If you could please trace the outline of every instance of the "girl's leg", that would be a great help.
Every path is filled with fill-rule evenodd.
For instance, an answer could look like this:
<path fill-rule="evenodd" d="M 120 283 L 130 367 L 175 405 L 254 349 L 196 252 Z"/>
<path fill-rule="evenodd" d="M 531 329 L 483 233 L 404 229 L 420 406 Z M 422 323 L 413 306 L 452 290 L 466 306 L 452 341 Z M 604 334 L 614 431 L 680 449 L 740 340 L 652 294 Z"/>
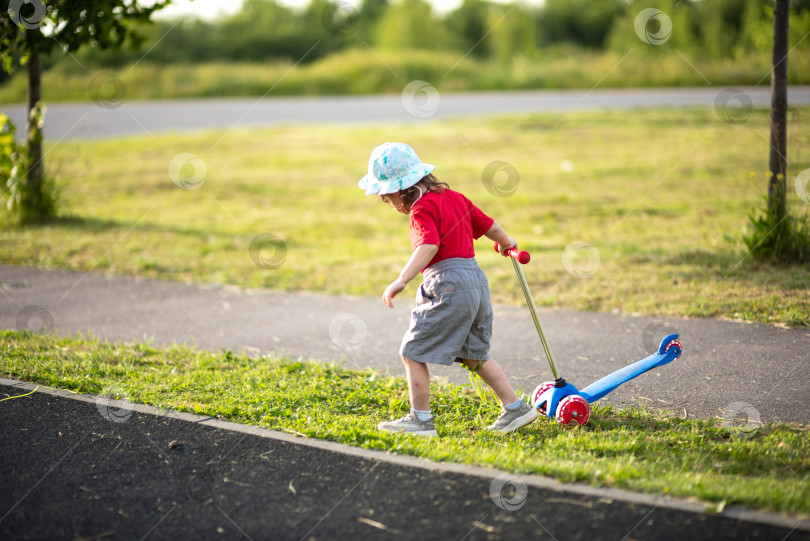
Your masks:
<path fill-rule="evenodd" d="M 426 365 L 406 358 L 401 357 L 405 365 L 410 395 L 410 400 L 412 413 L 398 420 L 379 423 L 378 429 L 389 432 L 404 433 L 425 437 L 433 437 L 438 435 L 432 416 L 420 412 L 429 411 L 429 373 Z"/>
<path fill-rule="evenodd" d="M 410 401 L 411 407 L 415 410 L 429 410 L 429 382 L 430 384 L 429 372 L 426 364 L 401 357 L 405 366 L 407 379 L 409 387 Z"/>
<path fill-rule="evenodd" d="M 493 391 L 504 406 L 515 403 L 518 399 L 516 394 L 501 368 L 493 358 L 483 363 L 476 372 Z M 464 362 L 472 371 L 479 365 L 480 361 L 464 359 Z"/>

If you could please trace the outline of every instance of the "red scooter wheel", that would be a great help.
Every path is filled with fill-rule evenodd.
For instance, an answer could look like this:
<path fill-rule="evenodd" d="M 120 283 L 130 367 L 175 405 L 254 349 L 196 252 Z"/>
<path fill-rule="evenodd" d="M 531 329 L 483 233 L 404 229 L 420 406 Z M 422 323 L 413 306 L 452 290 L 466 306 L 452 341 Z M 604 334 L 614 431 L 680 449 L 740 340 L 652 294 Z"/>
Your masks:
<path fill-rule="evenodd" d="M 683 351 L 683 347 L 680 341 L 678 340 L 672 340 L 665 346 L 664 350 L 665 354 L 670 348 L 675 347 L 678 349 L 678 354 L 676 358 L 680 357 Z"/>
<path fill-rule="evenodd" d="M 556 413 L 557 421 L 562 425 L 566 426 L 576 422 L 580 427 L 588 422 L 590 414 L 590 407 L 588 402 L 581 395 L 568 395 L 559 402 Z"/>
<path fill-rule="evenodd" d="M 547 415 L 545 402 L 538 404 L 537 402 L 540 396 L 549 389 L 551 389 L 554 385 L 554 381 L 546 381 L 537 386 L 532 393 L 530 397 L 532 406 L 542 415 Z"/>

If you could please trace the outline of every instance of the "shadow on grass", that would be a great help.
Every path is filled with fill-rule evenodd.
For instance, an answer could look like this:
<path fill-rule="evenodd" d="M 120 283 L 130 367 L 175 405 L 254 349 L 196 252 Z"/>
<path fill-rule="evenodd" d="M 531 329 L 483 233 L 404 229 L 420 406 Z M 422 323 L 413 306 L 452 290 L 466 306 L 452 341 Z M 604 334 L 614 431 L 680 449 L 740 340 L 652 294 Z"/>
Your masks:
<path fill-rule="evenodd" d="M 745 251 L 725 251 L 712 252 L 699 249 L 673 254 L 640 254 L 627 256 L 630 263 L 648 263 L 677 268 L 677 272 L 672 277 L 684 281 L 706 281 L 708 276 L 719 282 L 730 282 L 763 286 L 777 285 L 781 288 L 792 290 L 807 290 L 806 265 L 779 265 L 757 262 Z"/>
<path fill-rule="evenodd" d="M 190 237 L 206 238 L 210 235 L 225 236 L 239 236 L 238 234 L 222 233 L 207 229 L 199 229 L 183 228 L 169 225 L 135 221 L 130 222 L 72 215 L 66 215 L 46 219 L 16 227 L 20 229 L 59 228 L 70 230 L 99 233 L 118 231 L 127 232 L 136 228 L 141 232 L 166 233 Z"/>

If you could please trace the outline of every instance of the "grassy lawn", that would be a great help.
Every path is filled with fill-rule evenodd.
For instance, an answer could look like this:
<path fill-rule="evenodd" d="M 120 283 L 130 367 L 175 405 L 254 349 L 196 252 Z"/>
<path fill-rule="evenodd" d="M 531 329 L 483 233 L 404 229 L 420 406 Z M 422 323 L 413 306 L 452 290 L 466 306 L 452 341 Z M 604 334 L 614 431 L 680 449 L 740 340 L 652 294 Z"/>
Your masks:
<path fill-rule="evenodd" d="M 410 256 L 407 219 L 361 193 L 355 182 L 364 174 L 370 149 L 386 140 L 410 142 L 424 160 L 438 165 L 436 174 L 496 218 L 534 258 L 527 271 L 538 305 L 588 310 L 693 317 L 715 317 L 796 325 L 810 325 L 810 283 L 806 266 L 778 267 L 753 263 L 740 239 L 748 226 L 748 212 L 764 203 L 768 149 L 768 111 L 755 109 L 744 124 L 726 124 L 710 108 L 530 115 L 378 126 L 299 126 L 133 137 L 114 140 L 65 141 L 47 145 L 46 164 L 62 190 L 63 217 L 42 225 L 23 227 L 0 223 L 0 259 L 1 263 L 197 282 L 215 282 L 273 289 L 378 296 Z M 793 179 L 810 165 L 810 108 L 793 111 L 789 126 L 789 205 L 797 216 L 810 210 L 793 189 Z M 520 303 L 522 298 L 512 271 L 484 240 L 477 244 L 479 261 L 490 277 L 495 302 Z M 178 188 L 169 176 L 169 163 L 180 153 L 191 153 L 201 158 L 206 179 L 192 190 Z M 506 197 L 491 194 L 481 176 L 487 165 L 498 159 L 512 164 L 519 175 L 516 192 Z M 571 254 L 565 248 L 578 240 L 594 247 Z M 494 185 L 506 188 L 506 172 L 495 175 Z M 196 170 L 187 163 L 179 173 L 190 178 Z M 282 240 L 261 243 L 272 236 Z"/>
<path fill-rule="evenodd" d="M 810 432 L 805 428 L 776 425 L 761 426 L 751 436 L 713 420 L 684 419 L 635 409 L 621 411 L 597 405 L 587 426 L 569 430 L 543 418 L 510 436 L 481 430 L 499 414 L 493 398 L 483 404 L 471 387 L 434 382 L 431 400 L 441 438 L 426 441 L 415 437 L 386 434 L 375 429 L 377 423 L 403 415 L 408 409 L 407 385 L 402 379 L 383 376 L 370 370 L 353 372 L 333 365 L 284 359 L 250 358 L 226 352 L 214 353 L 177 346 L 159 349 L 140 343 L 113 345 L 81 337 L 61 338 L 0 330 L 0 375 L 51 386 L 197 413 L 312 437 L 404 454 L 550 476 L 561 480 L 696 498 L 716 503 L 718 508 L 732 504 L 796 513 L 810 512 Z"/>

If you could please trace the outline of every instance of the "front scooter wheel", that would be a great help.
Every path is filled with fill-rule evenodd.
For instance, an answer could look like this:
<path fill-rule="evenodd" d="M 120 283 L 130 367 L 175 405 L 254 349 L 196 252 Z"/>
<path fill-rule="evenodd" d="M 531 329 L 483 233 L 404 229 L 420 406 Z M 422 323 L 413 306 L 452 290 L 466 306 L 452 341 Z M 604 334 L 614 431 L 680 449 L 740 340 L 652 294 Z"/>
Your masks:
<path fill-rule="evenodd" d="M 672 340 L 664 347 L 664 353 L 668 352 L 671 348 L 675 347 L 678 352 L 676 359 L 682 354 L 683 350 L 682 343 L 678 340 Z"/>
<path fill-rule="evenodd" d="M 546 409 L 546 402 L 539 403 L 538 400 L 542 394 L 553 387 L 554 387 L 554 381 L 546 381 L 537 386 L 534 390 L 531 395 L 531 403 L 533 407 L 537 410 L 540 415 L 546 416 L 547 412 Z"/>
<path fill-rule="evenodd" d="M 561 400 L 558 405 L 556 413 L 556 418 L 559 423 L 564 426 L 573 425 L 581 426 L 587 423 L 590 416 L 590 407 L 588 402 L 581 395 L 569 395 Z"/>

